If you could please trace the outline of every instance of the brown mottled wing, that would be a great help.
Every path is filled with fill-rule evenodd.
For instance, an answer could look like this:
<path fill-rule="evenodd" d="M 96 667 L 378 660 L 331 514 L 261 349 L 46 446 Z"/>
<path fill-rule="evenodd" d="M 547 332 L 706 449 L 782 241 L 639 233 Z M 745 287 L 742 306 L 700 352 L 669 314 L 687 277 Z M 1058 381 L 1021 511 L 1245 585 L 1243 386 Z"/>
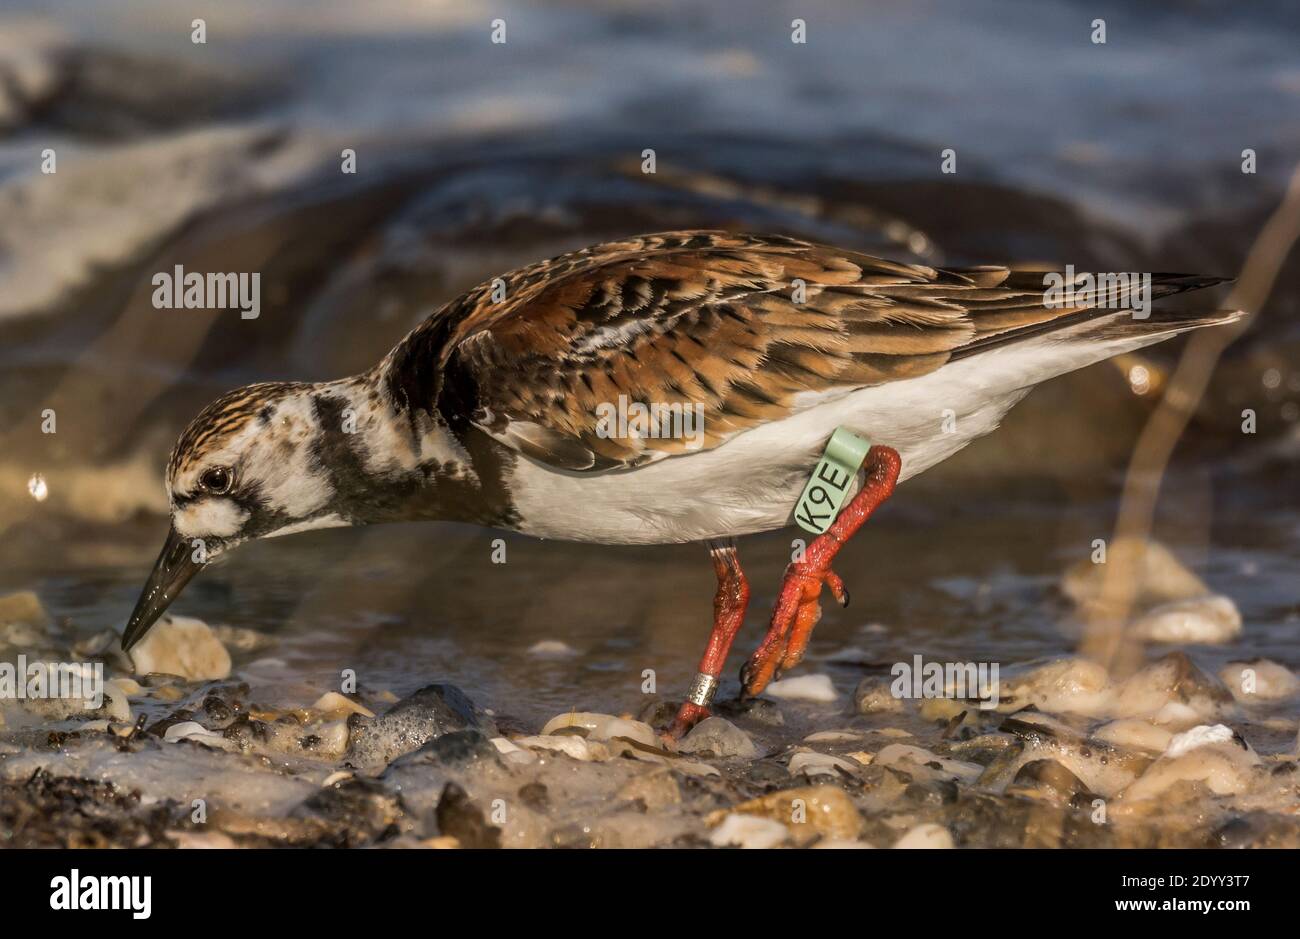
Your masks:
<path fill-rule="evenodd" d="M 1001 267 L 941 270 L 902 264 L 781 237 L 683 231 L 602 245 L 523 269 L 506 279 L 504 298 L 494 303 L 490 283 L 468 294 L 426 326 L 442 329 L 441 398 L 497 439 L 542 462 L 571 472 L 626 467 L 695 449 L 716 447 L 746 429 L 787 416 L 826 395 L 931 372 L 945 364 L 955 351 L 995 335 L 1034 326 L 1082 308 L 1044 308 L 1042 275 L 1013 275 Z M 618 436 L 619 427 L 600 420 L 620 403 L 703 409 L 703 442 L 688 436 Z"/>

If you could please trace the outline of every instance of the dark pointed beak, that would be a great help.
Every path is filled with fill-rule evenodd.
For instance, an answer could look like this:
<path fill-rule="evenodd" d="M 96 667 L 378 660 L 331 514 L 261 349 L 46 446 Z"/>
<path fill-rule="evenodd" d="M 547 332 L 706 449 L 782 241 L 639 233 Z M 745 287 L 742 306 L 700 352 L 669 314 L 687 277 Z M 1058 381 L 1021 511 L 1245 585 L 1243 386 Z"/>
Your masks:
<path fill-rule="evenodd" d="M 202 568 L 203 564 L 195 561 L 189 541 L 171 528 L 163 548 L 125 629 L 122 640 L 123 649 L 129 651 L 161 616 L 193 576 Z"/>

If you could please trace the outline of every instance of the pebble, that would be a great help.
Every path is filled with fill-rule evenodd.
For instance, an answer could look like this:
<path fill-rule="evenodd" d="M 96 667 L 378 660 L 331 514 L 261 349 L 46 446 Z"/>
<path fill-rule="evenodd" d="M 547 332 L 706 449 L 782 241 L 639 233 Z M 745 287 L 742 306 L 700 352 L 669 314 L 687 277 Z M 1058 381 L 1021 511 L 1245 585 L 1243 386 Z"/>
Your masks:
<path fill-rule="evenodd" d="M 790 775 L 826 775 L 837 776 L 839 769 L 849 773 L 853 773 L 859 768 L 858 764 L 842 758 L 813 751 L 801 751 L 796 753 L 791 757 L 788 767 Z"/>
<path fill-rule="evenodd" d="M 232 749 L 232 743 L 226 739 L 220 734 L 210 731 L 201 724 L 193 721 L 183 721 L 170 725 L 163 734 L 163 741 L 173 743 L 183 740 L 191 740 L 212 747 L 220 749 Z"/>
<path fill-rule="evenodd" d="M 726 814 L 742 814 L 762 817 L 783 824 L 797 841 L 807 841 L 813 835 L 828 839 L 855 840 L 862 830 L 862 819 L 851 799 L 842 789 L 832 785 L 816 785 L 783 790 L 748 801 L 723 812 L 714 813 L 705 822 L 714 825 Z"/>
<path fill-rule="evenodd" d="M 529 655 L 539 658 L 556 659 L 576 656 L 579 652 L 561 640 L 543 640 L 536 643 L 527 650 Z"/>
<path fill-rule="evenodd" d="M 1113 717 L 1136 717 L 1156 715 L 1162 723 L 1180 723 L 1190 712 L 1202 719 L 1217 715 L 1224 705 L 1233 702 L 1232 695 L 1223 684 L 1197 667 L 1184 652 L 1169 653 L 1146 666 L 1127 680 L 1118 691 L 1111 711 Z"/>
<path fill-rule="evenodd" d="M 473 729 L 448 732 L 431 738 L 415 751 L 401 755 L 387 766 L 380 778 L 402 785 L 404 780 L 415 778 L 428 778 L 432 770 L 437 773 L 452 767 L 464 773 L 469 767 L 499 766 L 502 760 L 497 749 L 483 733 Z"/>
<path fill-rule="evenodd" d="M 1034 760 L 1049 759 L 1057 761 L 1082 780 L 1089 791 L 1108 798 L 1133 782 L 1153 762 L 1150 756 L 1131 752 L 1071 730 L 1019 720 L 1020 714 L 1005 720 L 999 729 L 1014 736 L 1015 743 L 993 759 L 979 779 L 980 786 L 994 790 L 1003 789 L 1012 782 L 1022 766 Z"/>
<path fill-rule="evenodd" d="M 1255 659 L 1248 661 L 1236 661 L 1228 663 L 1219 673 L 1219 677 L 1238 701 L 1245 703 L 1257 703 L 1267 701 L 1279 701 L 1295 696 L 1300 690 L 1300 679 L 1286 667 L 1266 659 Z"/>
<path fill-rule="evenodd" d="M 250 628 L 225 625 L 212 626 L 215 635 L 228 650 L 232 649 L 241 653 L 248 653 L 261 651 L 278 643 L 274 637 Z"/>
<path fill-rule="evenodd" d="M 803 738 L 803 743 L 839 743 L 855 741 L 863 739 L 864 734 L 852 731 L 828 730 L 811 733 Z"/>
<path fill-rule="evenodd" d="M 955 847 L 952 837 L 946 828 L 937 824 L 929 823 L 923 823 L 912 828 L 894 843 L 893 848 L 910 849 L 950 849 Z"/>
<path fill-rule="evenodd" d="M 1164 755 L 1169 758 L 1173 759 L 1200 747 L 1233 741 L 1236 735 L 1232 729 L 1223 724 L 1198 726 L 1171 738 Z"/>
<path fill-rule="evenodd" d="M 1020 676 L 999 683 L 999 710 L 1017 710 L 1032 704 L 1042 710 L 1052 713 L 1071 713 L 1091 715 L 1104 713 L 1110 704 L 1112 694 L 1109 676 L 1106 669 L 1098 663 L 1078 658 L 1068 658 L 1049 663 Z"/>
<path fill-rule="evenodd" d="M 542 728 L 541 735 L 552 735 L 562 731 L 576 729 L 585 731 L 585 736 L 595 740 L 610 740 L 621 737 L 659 750 L 662 745 L 652 726 L 643 722 L 616 717 L 612 715 L 590 712 L 566 712 L 553 718 Z"/>
<path fill-rule="evenodd" d="M 540 749 L 562 753 L 576 760 L 586 762 L 607 760 L 609 756 L 608 749 L 601 744 L 589 741 L 583 737 L 575 735 L 536 735 L 516 738 L 513 742 L 519 746 L 534 749 Z"/>
<path fill-rule="evenodd" d="M 34 591 L 24 590 L 0 596 L 0 626 L 22 625 L 44 632 L 49 630 L 53 624 L 50 616 Z"/>
<path fill-rule="evenodd" d="M 374 718 L 375 714 L 366 707 L 338 692 L 331 691 L 324 694 L 312 705 L 312 709 L 328 717 L 336 717 L 356 713 L 368 718 Z"/>
<path fill-rule="evenodd" d="M 1123 800 L 1143 800 L 1164 796 L 1176 783 L 1187 782 L 1199 783 L 1218 796 L 1241 794 L 1250 789 L 1257 779 L 1261 760 L 1243 738 L 1225 724 L 1197 726 L 1172 738 L 1164 754 L 1150 766 L 1146 772 L 1120 794 Z"/>
<path fill-rule="evenodd" d="M 778 727 L 784 725 L 784 716 L 775 701 L 765 697 L 724 700 L 716 703 L 714 709 L 718 713 L 733 719 L 742 720 L 764 725 Z"/>
<path fill-rule="evenodd" d="M 834 702 L 837 698 L 829 674 L 812 674 L 774 681 L 768 685 L 766 691 L 772 697 L 788 700 L 802 700 L 826 703 Z"/>
<path fill-rule="evenodd" d="M 710 764 L 681 759 L 672 761 L 671 768 L 690 776 L 701 777 L 721 777 L 721 773 L 718 769 Z"/>
<path fill-rule="evenodd" d="M 853 698 L 856 711 L 863 714 L 903 712 L 904 707 L 902 700 L 892 693 L 890 681 L 880 678 L 866 677 L 859 682 L 853 694 Z"/>
<path fill-rule="evenodd" d="M 500 828 L 489 824 L 481 807 L 455 782 L 446 782 L 436 809 L 435 815 L 440 835 L 454 837 L 461 846 L 468 848 L 500 848 Z"/>
<path fill-rule="evenodd" d="M 1098 728 L 1093 734 L 1095 738 L 1117 746 L 1159 753 L 1164 751 L 1172 737 L 1171 731 L 1150 722 L 1136 719 L 1120 719 L 1108 723 Z"/>
<path fill-rule="evenodd" d="M 381 716 L 370 721 L 356 714 L 348 720 L 353 729 L 349 759 L 355 766 L 371 768 L 387 765 L 400 755 L 417 750 L 429 740 L 454 731 L 475 730 L 489 737 L 496 736 L 496 726 L 490 719 L 478 714 L 472 702 L 454 685 L 433 683 L 400 700 Z"/>
<path fill-rule="evenodd" d="M 680 787 L 671 772 L 666 769 L 639 773 L 627 781 L 617 792 L 616 799 L 628 801 L 640 801 L 650 811 L 660 810 L 681 803 Z"/>
<path fill-rule="evenodd" d="M 697 724 L 678 744 L 679 751 L 690 753 L 708 752 L 719 758 L 732 757 L 753 758 L 758 756 L 759 751 L 749 735 L 724 718 L 718 717 L 709 717 Z"/>
<path fill-rule="evenodd" d="M 128 698 L 129 693 L 120 680 L 114 679 L 104 682 L 104 696 L 109 718 L 117 722 L 130 722 L 132 718 L 132 713 Z M 130 684 L 135 685 L 132 681 Z"/>
<path fill-rule="evenodd" d="M 164 673 L 195 681 L 224 679 L 230 675 L 231 661 L 229 654 L 207 623 L 197 619 L 166 614 L 129 653 L 137 674 Z"/>
<path fill-rule="evenodd" d="M 984 768 L 978 764 L 945 758 L 919 747 L 905 744 L 890 744 L 876 753 L 872 762 L 876 765 L 895 766 L 914 772 L 919 769 L 929 770 L 931 774 L 939 774 L 965 784 L 973 783 L 983 773 Z"/>
<path fill-rule="evenodd" d="M 1120 538 L 1109 544 L 1107 562 L 1135 560 L 1139 567 L 1136 602 L 1142 608 L 1172 601 L 1192 599 L 1210 593 L 1206 584 L 1161 543 L 1153 541 L 1139 541 L 1129 538 Z M 1107 568 L 1106 564 L 1094 564 L 1089 557 L 1066 570 L 1061 583 L 1062 591 L 1077 604 L 1086 605 L 1096 602 L 1100 597 Z"/>
<path fill-rule="evenodd" d="M 1238 636 L 1242 630 L 1242 618 L 1234 602 L 1226 596 L 1213 595 L 1192 599 L 1174 601 L 1154 607 L 1134 620 L 1129 627 L 1129 636 L 1147 641 L 1169 643 L 1223 644 Z"/>
<path fill-rule="evenodd" d="M 521 747 L 504 737 L 493 737 L 490 741 L 506 762 L 521 765 L 525 765 L 536 762 L 537 758 L 532 752 Z"/>
<path fill-rule="evenodd" d="M 753 815 L 732 813 L 726 816 L 710 835 L 710 842 L 716 847 L 735 847 L 757 849 L 777 847 L 788 840 L 789 834 L 787 827 L 781 823 Z"/>
<path fill-rule="evenodd" d="M 1008 795 L 1047 794 L 1068 799 L 1079 793 L 1086 792 L 1086 786 L 1078 777 L 1058 761 L 1049 759 L 1029 761 L 1023 765 L 1006 791 Z"/>

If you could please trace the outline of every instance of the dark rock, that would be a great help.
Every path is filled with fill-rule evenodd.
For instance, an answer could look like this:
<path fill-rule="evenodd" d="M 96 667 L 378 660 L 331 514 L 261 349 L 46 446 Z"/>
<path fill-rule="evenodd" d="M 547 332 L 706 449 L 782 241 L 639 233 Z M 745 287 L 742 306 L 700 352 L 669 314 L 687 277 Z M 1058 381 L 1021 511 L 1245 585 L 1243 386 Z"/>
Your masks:
<path fill-rule="evenodd" d="M 338 847 L 358 847 L 388 840 L 409 826 L 406 812 L 400 798 L 377 781 L 361 777 L 354 777 L 320 790 L 290 811 L 290 818 L 321 822 L 327 844 Z"/>
<path fill-rule="evenodd" d="M 218 695 L 209 695 L 203 702 L 203 709 L 211 722 L 208 726 L 212 729 L 218 729 L 229 723 L 235 716 L 235 709 Z"/>
<path fill-rule="evenodd" d="M 749 699 L 734 699 L 717 703 L 713 708 L 717 713 L 737 722 L 747 721 L 766 726 L 784 726 L 784 717 L 776 703 L 767 698 L 753 698 Z"/>
<path fill-rule="evenodd" d="M 350 738 L 349 762 L 359 767 L 379 767 L 390 763 L 399 756 L 417 750 L 429 741 L 457 731 L 474 730 L 487 737 L 496 736 L 496 728 L 491 719 L 478 713 L 470 700 L 458 689 L 451 685 L 435 684 L 421 689 L 398 702 L 384 714 L 372 720 L 354 714 L 349 720 Z"/>
<path fill-rule="evenodd" d="M 643 707 L 638 715 L 638 719 L 654 727 L 663 727 L 669 724 L 677 713 L 678 705 L 662 699 L 657 699 L 649 702 Z"/>
<path fill-rule="evenodd" d="M 462 767 L 473 762 L 484 761 L 500 763 L 498 752 L 487 737 L 475 730 L 449 732 L 430 740 L 413 752 L 402 755 L 393 761 L 383 775 L 413 767 Z"/>
<path fill-rule="evenodd" d="M 444 787 L 436 811 L 436 820 L 441 834 L 455 837 L 465 848 L 500 848 L 500 829 L 487 823 L 480 808 L 470 798 L 463 788 L 449 781 Z"/>
<path fill-rule="evenodd" d="M 520 787 L 517 794 L 523 804 L 534 811 L 545 812 L 549 810 L 550 805 L 549 792 L 546 786 L 539 782 L 530 782 Z"/>
<path fill-rule="evenodd" d="M 249 748 L 255 743 L 265 743 L 268 738 L 267 724 L 263 721 L 251 719 L 247 713 L 241 713 L 222 732 L 224 737 L 235 742 L 245 749 Z"/>
<path fill-rule="evenodd" d="M 1020 768 L 1007 791 L 1009 795 L 1013 794 L 1046 790 L 1068 798 L 1088 791 L 1086 785 L 1071 771 L 1058 761 L 1050 759 L 1040 759 L 1027 762 Z"/>

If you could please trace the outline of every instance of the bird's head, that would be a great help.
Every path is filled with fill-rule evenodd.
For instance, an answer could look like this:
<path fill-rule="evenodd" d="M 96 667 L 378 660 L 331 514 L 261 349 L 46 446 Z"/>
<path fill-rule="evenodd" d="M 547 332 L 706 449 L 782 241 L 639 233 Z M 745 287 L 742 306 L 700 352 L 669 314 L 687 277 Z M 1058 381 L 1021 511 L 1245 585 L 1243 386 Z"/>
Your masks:
<path fill-rule="evenodd" d="M 319 401 L 311 385 L 295 383 L 262 383 L 241 388 L 220 397 L 201 412 L 181 435 L 172 453 L 165 475 L 172 523 L 165 544 L 125 630 L 122 643 L 125 650 L 141 639 L 200 568 L 247 540 L 308 529 L 349 523 L 331 511 L 335 488 L 319 456 L 323 434 Z"/>

